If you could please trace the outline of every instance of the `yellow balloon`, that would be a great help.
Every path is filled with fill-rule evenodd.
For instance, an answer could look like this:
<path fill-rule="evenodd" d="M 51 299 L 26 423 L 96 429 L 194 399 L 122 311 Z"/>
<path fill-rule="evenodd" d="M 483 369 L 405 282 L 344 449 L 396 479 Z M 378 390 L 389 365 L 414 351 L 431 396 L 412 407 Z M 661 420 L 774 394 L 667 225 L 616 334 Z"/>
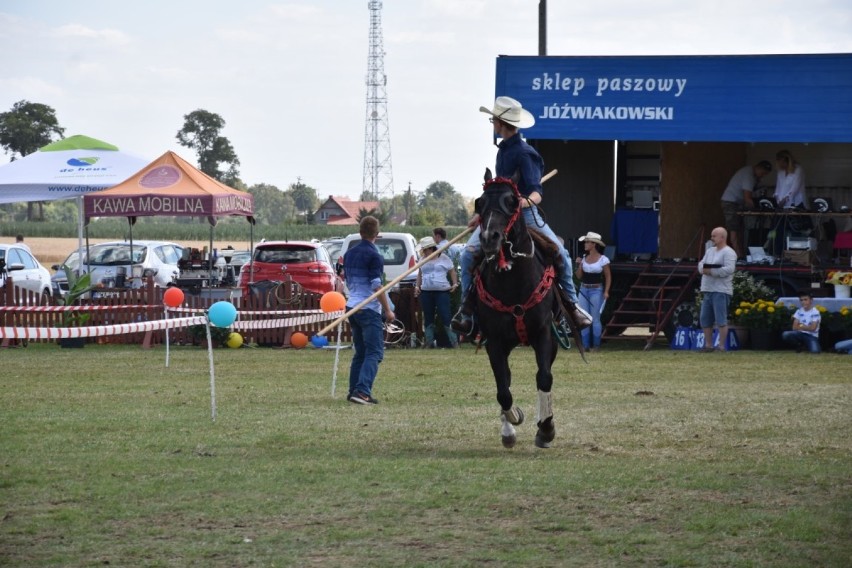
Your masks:
<path fill-rule="evenodd" d="M 243 342 L 243 338 L 240 334 L 236 332 L 232 332 L 228 337 L 226 343 L 228 347 L 233 348 L 238 348 L 242 346 Z"/>

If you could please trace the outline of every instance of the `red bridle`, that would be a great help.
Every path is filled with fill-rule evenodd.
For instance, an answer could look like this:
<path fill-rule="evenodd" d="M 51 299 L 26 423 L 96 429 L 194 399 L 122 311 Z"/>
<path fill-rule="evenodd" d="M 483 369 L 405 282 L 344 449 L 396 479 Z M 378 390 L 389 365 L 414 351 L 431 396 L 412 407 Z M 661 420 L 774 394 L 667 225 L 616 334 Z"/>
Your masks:
<path fill-rule="evenodd" d="M 553 265 L 547 265 L 540 281 L 527 300 L 522 304 L 507 306 L 487 291 L 483 283 L 479 271 L 475 276 L 475 282 L 478 295 L 483 304 L 496 311 L 511 314 L 515 319 L 515 331 L 521 344 L 527 344 L 528 339 L 524 320 L 524 316 L 528 310 L 534 307 L 544 300 L 552 286 L 555 276 L 555 270 Z M 521 209 L 520 202 L 521 196 L 515 183 L 510 178 L 494 178 L 484 184 L 484 191 L 487 191 L 489 185 L 497 183 L 508 184 L 512 189 L 518 201 L 518 205 L 514 212 L 510 215 L 503 235 L 508 239 L 508 235 L 512 227 L 519 217 Z M 498 257 L 498 270 L 504 270 L 509 266 L 505 259 L 502 245 Z M 480 229 L 482 225 L 482 219 L 480 215 Z"/>
<path fill-rule="evenodd" d="M 485 182 L 483 188 L 484 193 L 488 191 L 488 187 L 494 184 L 506 184 L 510 186 L 518 202 L 518 206 L 516 207 L 514 212 L 510 215 L 504 231 L 504 237 L 508 239 L 508 235 L 519 216 L 521 211 L 521 196 L 515 182 L 511 178 L 497 177 Z M 498 269 L 503 270 L 508 269 L 509 265 L 505 258 L 505 256 L 502 245 L 498 255 Z M 483 220 L 480 214 L 480 230 L 482 227 Z"/>

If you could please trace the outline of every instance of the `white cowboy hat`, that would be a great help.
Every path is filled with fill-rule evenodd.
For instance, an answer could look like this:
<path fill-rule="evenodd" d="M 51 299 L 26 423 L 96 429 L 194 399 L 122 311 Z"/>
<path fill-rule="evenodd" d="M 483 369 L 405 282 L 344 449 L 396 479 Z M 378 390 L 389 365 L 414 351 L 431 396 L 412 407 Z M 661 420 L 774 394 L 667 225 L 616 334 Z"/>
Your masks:
<path fill-rule="evenodd" d="M 602 246 L 606 246 L 600 234 L 593 232 L 589 231 L 585 236 L 578 237 L 580 242 L 588 241 Z"/>
<path fill-rule="evenodd" d="M 418 244 L 418 249 L 422 250 L 433 247 L 437 246 L 433 238 L 428 236 L 421 239 Z"/>
<path fill-rule="evenodd" d="M 517 128 L 527 128 L 531 127 L 536 123 L 533 115 L 523 108 L 520 102 L 510 97 L 504 96 L 496 98 L 493 109 L 490 111 L 487 107 L 481 106 L 480 111 L 491 115 Z"/>

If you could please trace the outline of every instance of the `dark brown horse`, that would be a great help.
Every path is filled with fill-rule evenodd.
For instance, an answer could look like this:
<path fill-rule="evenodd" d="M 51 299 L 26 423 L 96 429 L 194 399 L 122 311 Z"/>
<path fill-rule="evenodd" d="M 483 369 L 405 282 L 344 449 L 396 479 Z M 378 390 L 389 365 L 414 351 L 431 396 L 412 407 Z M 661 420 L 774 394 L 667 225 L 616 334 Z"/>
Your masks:
<path fill-rule="evenodd" d="M 551 368 L 558 350 L 558 343 L 552 331 L 553 315 L 557 300 L 556 265 L 559 260 L 556 245 L 536 231 L 528 229 L 521 213 L 521 198 L 518 192 L 515 179 L 501 178 L 492 179 L 491 172 L 486 170 L 484 194 L 476 200 L 475 208 L 480 217 L 480 256 L 477 260 L 478 272 L 475 276 L 477 320 L 483 337 L 487 339 L 486 348 L 497 385 L 497 399 L 502 411 L 502 442 L 505 447 L 513 447 L 516 441 L 515 426 L 524 422 L 524 414 L 513 402 L 511 390 L 511 372 L 507 359 L 513 348 L 522 344 L 531 346 L 534 350 L 538 368 L 536 379 L 538 393 L 536 446 L 546 448 L 555 437 L 551 397 L 553 379 Z"/>

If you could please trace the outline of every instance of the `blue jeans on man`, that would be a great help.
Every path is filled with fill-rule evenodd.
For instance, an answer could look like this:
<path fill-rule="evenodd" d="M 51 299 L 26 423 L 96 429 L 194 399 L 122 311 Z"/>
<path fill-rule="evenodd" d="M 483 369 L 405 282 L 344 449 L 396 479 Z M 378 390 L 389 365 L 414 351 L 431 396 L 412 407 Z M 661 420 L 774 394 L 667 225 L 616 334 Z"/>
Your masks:
<path fill-rule="evenodd" d="M 821 349 L 818 337 L 806 332 L 797 330 L 790 330 L 782 332 L 782 340 L 786 343 L 794 345 L 798 348 L 806 347 L 810 353 L 819 354 Z"/>
<path fill-rule="evenodd" d="M 353 338 L 354 354 L 350 367 L 349 390 L 350 395 L 356 391 L 368 396 L 372 396 L 372 387 L 378 372 L 378 367 L 383 359 L 384 347 L 384 331 L 382 314 L 370 309 L 362 309 L 351 316 L 349 320 Z"/>

